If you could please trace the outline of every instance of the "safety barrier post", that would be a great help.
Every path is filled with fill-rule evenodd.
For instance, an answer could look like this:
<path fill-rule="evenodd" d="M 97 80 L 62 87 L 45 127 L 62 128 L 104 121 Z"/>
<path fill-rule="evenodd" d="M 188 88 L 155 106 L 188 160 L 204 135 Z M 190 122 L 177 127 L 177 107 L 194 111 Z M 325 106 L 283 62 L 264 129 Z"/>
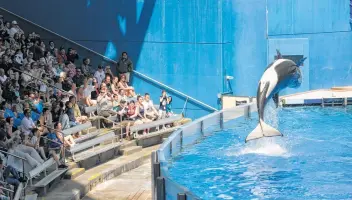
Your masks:
<path fill-rule="evenodd" d="M 152 170 L 151 168 L 152 178 L 151 182 L 152 188 L 152 199 L 155 200 L 156 198 L 155 194 L 156 192 L 156 180 L 160 175 L 160 164 L 157 160 L 157 155 L 156 151 L 153 151 L 151 155 L 151 164 Z"/>
<path fill-rule="evenodd" d="M 165 179 L 162 177 L 157 177 L 157 200 L 165 200 Z"/>
<path fill-rule="evenodd" d="M 249 104 L 248 109 L 248 115 L 247 113 L 249 119 L 251 116 L 251 107 Z M 249 103 L 250 105 L 253 101 L 253 97 L 249 97 Z"/>
<path fill-rule="evenodd" d="M 220 116 L 220 129 L 223 129 L 224 128 L 223 121 L 224 121 L 223 118 L 223 111 L 221 111 Z"/>
<path fill-rule="evenodd" d="M 178 193 L 177 196 L 177 200 L 186 200 L 187 198 L 186 199 L 186 194 L 182 193 Z"/>
<path fill-rule="evenodd" d="M 200 123 L 200 131 L 203 136 L 204 134 L 204 127 L 203 129 L 204 125 L 203 119 Z"/>

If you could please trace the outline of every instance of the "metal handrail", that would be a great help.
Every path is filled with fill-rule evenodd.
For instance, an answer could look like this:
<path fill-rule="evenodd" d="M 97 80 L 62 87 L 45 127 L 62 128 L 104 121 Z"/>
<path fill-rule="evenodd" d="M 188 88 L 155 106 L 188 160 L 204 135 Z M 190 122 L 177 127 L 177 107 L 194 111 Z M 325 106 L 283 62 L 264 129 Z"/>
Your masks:
<path fill-rule="evenodd" d="M 25 158 L 15 155 L 11 153 L 6 152 L 2 150 L 0 150 L 1 153 L 4 153 L 17 158 L 23 160 L 27 160 Z"/>
<path fill-rule="evenodd" d="M 168 86 L 147 76 L 141 73 L 134 70 L 132 71 L 139 76 L 148 80 L 152 82 L 169 90 L 190 100 L 191 101 L 208 109 L 213 111 L 217 111 L 219 110 L 215 108 L 196 99 L 179 91 Z"/>

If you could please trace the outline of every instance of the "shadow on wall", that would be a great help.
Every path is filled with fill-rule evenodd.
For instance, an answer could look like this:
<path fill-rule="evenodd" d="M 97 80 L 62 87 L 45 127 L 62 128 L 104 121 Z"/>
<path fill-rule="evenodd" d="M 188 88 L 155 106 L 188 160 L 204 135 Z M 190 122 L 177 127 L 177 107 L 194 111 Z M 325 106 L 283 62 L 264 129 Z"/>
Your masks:
<path fill-rule="evenodd" d="M 156 0 L 150 0 L 146 1 L 142 0 L 109 0 L 103 3 L 96 0 L 76 1 L 65 0 L 57 1 L 51 1 L 39 0 L 33 5 L 31 1 L 22 0 L 18 0 L 16 4 L 10 1 L 1 1 L 0 6 L 54 32 L 64 36 L 90 49 L 94 49 L 97 52 L 105 52 L 105 56 L 114 60 L 118 59 L 120 55 L 123 51 L 127 51 L 134 62 L 138 61 L 146 32 L 148 28 Z M 70 43 L 53 34 L 45 33 L 37 27 L 32 26 L 29 30 L 27 25 L 26 30 L 38 32 L 46 42 L 52 40 L 61 43 Z"/>

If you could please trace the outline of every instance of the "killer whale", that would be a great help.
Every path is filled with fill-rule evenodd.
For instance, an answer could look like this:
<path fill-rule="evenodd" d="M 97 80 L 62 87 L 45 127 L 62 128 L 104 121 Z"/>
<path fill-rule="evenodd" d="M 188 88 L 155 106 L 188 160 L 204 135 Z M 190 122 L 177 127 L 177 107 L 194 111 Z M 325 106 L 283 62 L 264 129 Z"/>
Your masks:
<path fill-rule="evenodd" d="M 283 136 L 279 131 L 264 122 L 264 110 L 265 106 L 271 97 L 274 101 L 278 108 L 279 98 L 279 92 L 287 87 L 292 88 L 298 88 L 301 84 L 302 80 L 302 76 L 300 68 L 306 58 L 301 59 L 297 64 L 293 61 L 288 59 L 283 59 L 279 51 L 277 51 L 278 54 L 277 59 L 268 66 L 262 76 L 259 82 L 257 92 L 257 107 L 259 118 L 258 124 L 254 130 L 246 137 L 245 142 L 265 137 Z"/>

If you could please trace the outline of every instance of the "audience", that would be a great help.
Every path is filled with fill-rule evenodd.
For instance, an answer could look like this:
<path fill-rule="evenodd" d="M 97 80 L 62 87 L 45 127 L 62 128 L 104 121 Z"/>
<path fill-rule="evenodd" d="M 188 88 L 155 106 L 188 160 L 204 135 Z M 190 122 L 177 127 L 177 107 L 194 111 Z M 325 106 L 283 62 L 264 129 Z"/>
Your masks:
<path fill-rule="evenodd" d="M 133 64 L 126 52 L 123 52 L 116 65 L 117 75 L 113 73 L 110 66 L 97 65 L 97 70 L 93 70 L 90 58 L 82 58 L 82 63 L 78 63 L 81 58 L 75 49 L 56 46 L 54 42 L 50 41 L 46 44 L 36 32 L 25 34 L 16 21 L 6 22 L 0 14 L 0 148 L 6 152 L 12 153 L 26 159 L 24 166 L 21 159 L 0 154 L 0 170 L 3 180 L 17 187 L 19 182 L 23 181 L 18 176 L 18 171 L 27 173 L 31 170 L 41 165 L 51 156 L 60 168 L 66 168 L 64 160 L 64 148 L 72 148 L 76 144 L 74 139 L 71 135 L 63 137 L 62 131 L 78 125 L 86 123 L 89 119 L 86 115 L 84 108 L 88 106 L 96 106 L 98 115 L 105 117 L 117 116 L 117 122 L 126 127 L 126 139 L 132 139 L 128 129 L 134 125 L 146 123 L 172 115 L 171 104 L 173 99 L 163 91 L 159 104 L 159 111 L 155 107 L 148 92 L 143 96 L 137 96 L 134 89 L 130 84 L 130 74 L 133 70 Z M 143 134 L 147 134 L 150 130 L 144 130 Z M 80 137 L 79 132 L 74 137 Z M 2 198 L 0 190 L 0 199 Z"/>

